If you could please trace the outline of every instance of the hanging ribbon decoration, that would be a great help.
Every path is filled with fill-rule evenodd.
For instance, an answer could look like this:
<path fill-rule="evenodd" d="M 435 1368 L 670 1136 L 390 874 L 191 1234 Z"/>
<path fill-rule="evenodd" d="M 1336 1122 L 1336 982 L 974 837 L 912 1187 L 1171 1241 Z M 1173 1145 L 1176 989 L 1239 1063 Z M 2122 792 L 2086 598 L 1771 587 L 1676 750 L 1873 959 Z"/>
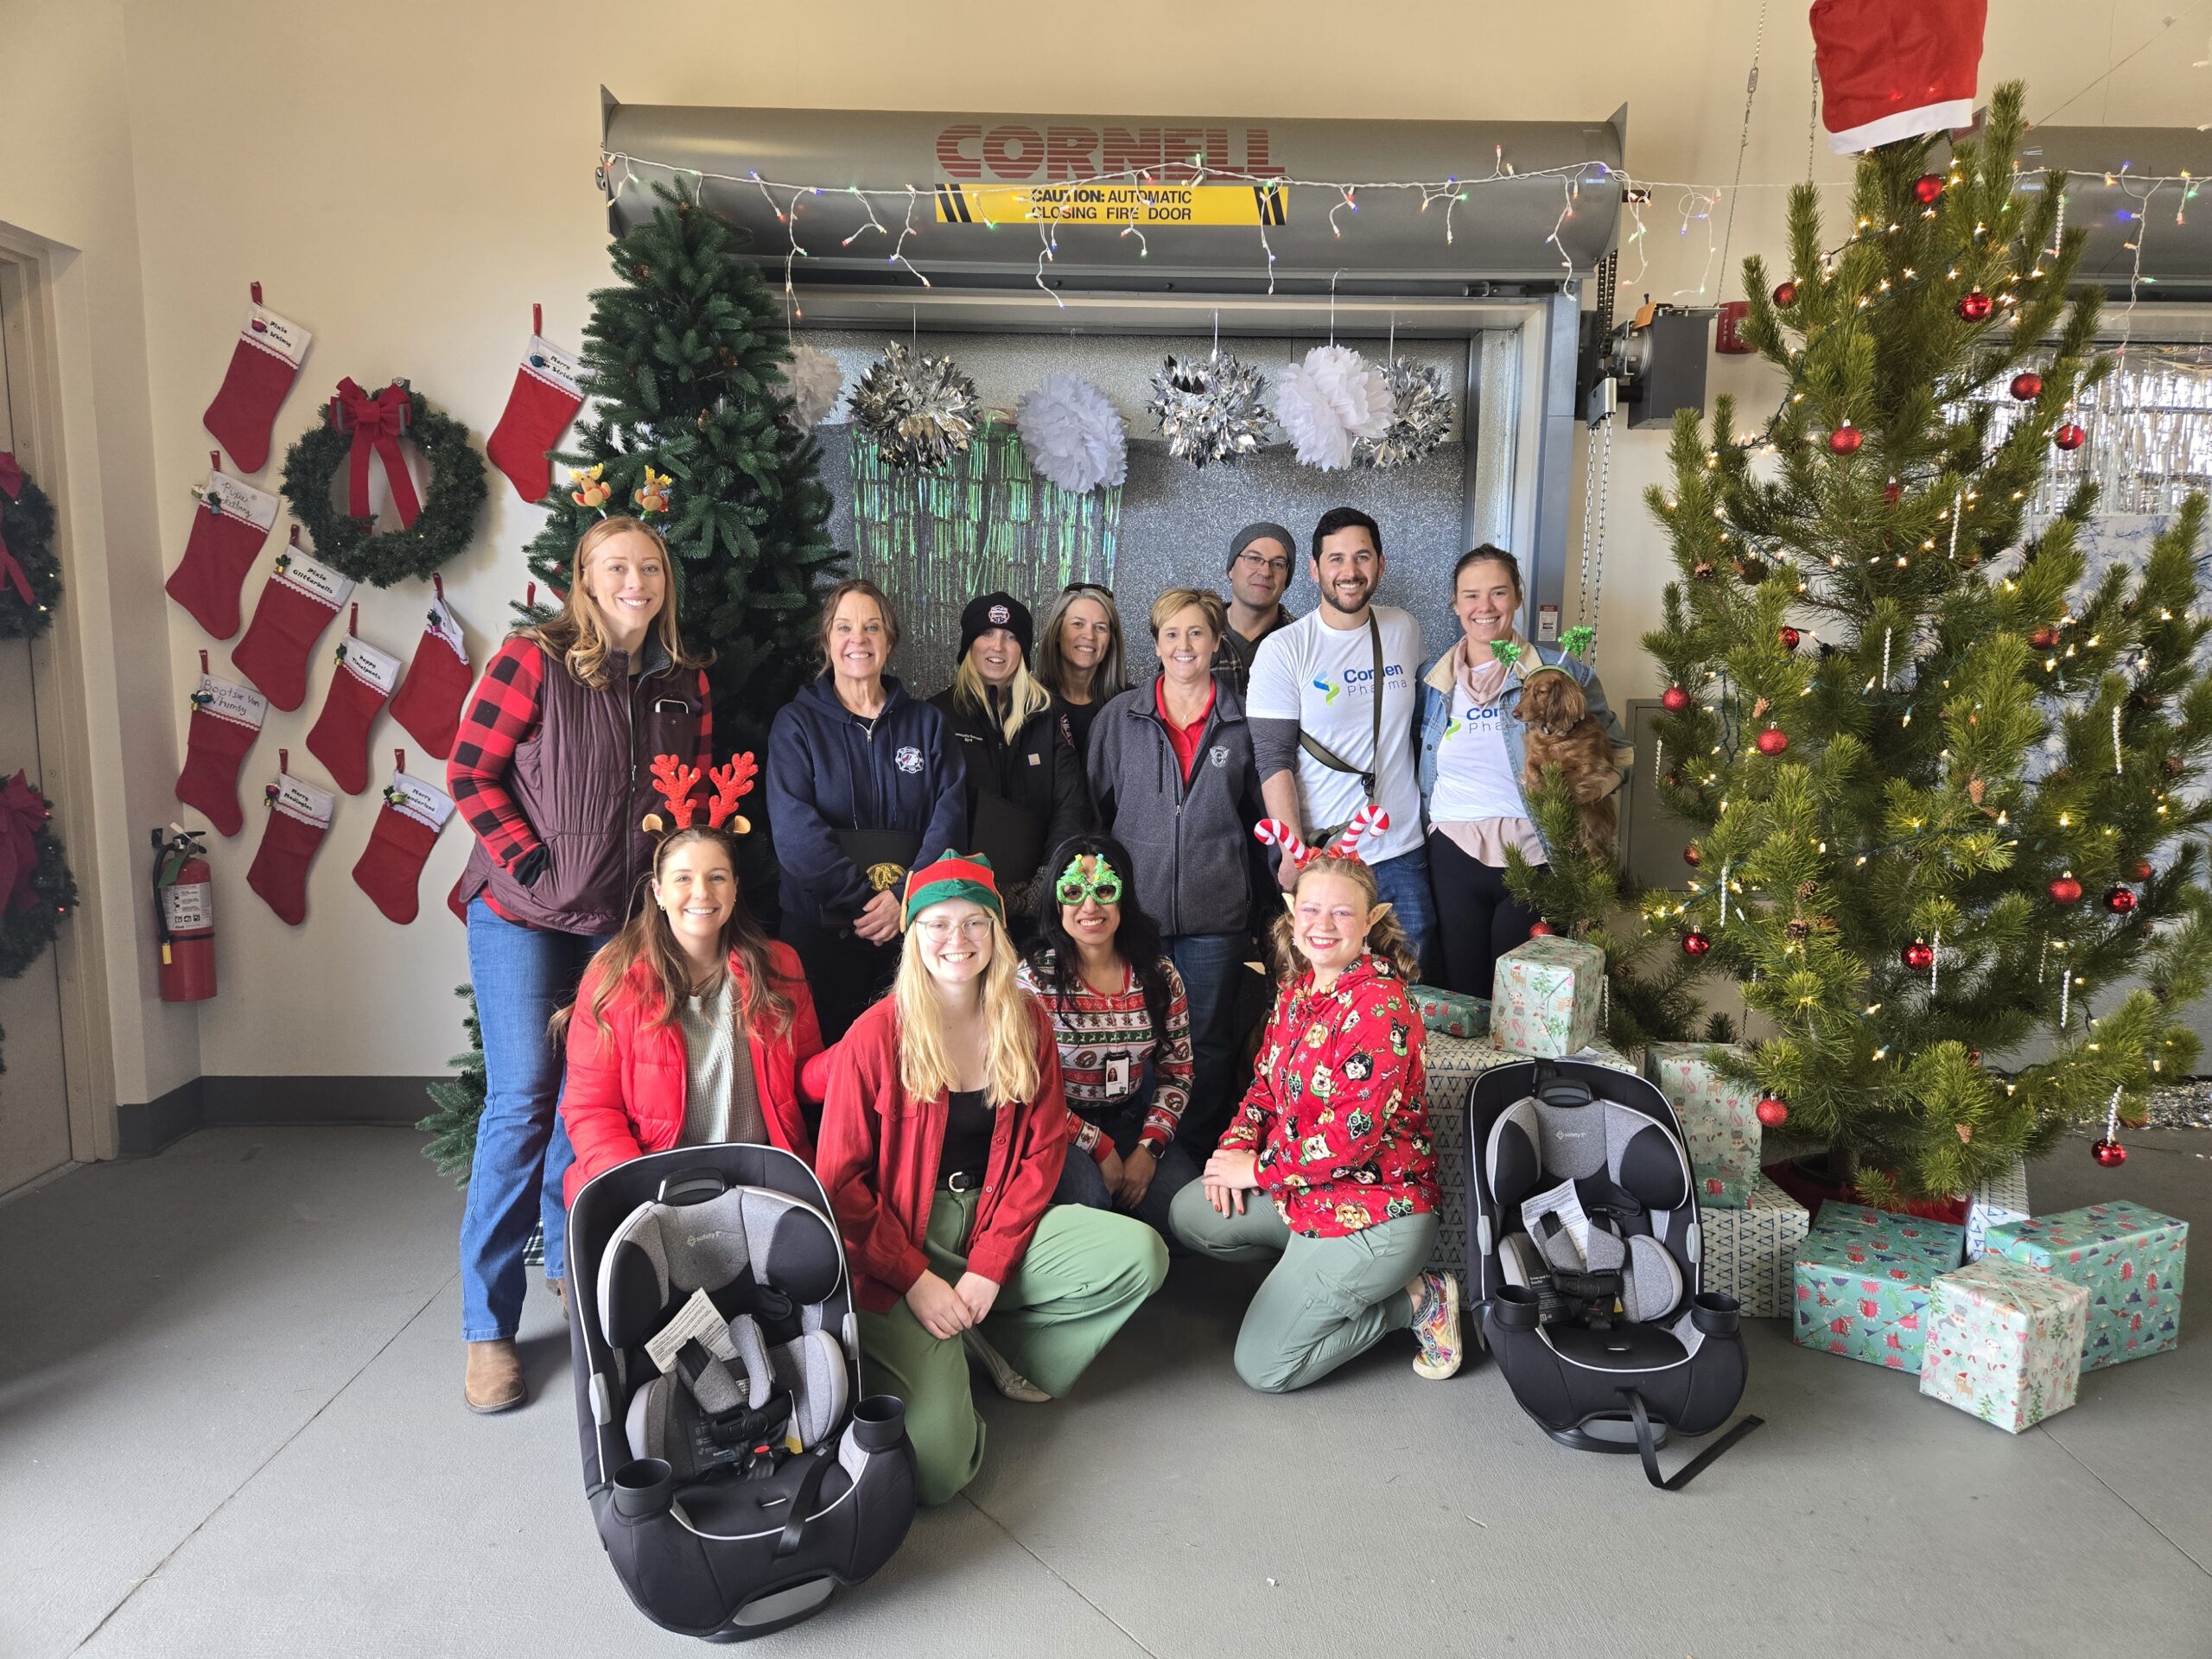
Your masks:
<path fill-rule="evenodd" d="M 33 883 L 38 863 L 36 833 L 49 817 L 49 808 L 41 795 L 28 783 L 26 772 L 20 770 L 0 788 L 0 914 L 28 909 L 36 898 Z"/>
<path fill-rule="evenodd" d="M 396 381 L 374 395 L 365 393 L 350 377 L 340 380 L 334 403 L 334 421 L 340 429 L 352 433 L 348 493 L 348 513 L 357 518 L 370 518 L 369 466 L 372 452 L 382 460 L 393 504 L 404 528 L 412 528 L 421 511 L 419 500 L 397 442 L 407 429 L 411 402 L 407 389 Z"/>
<path fill-rule="evenodd" d="M 32 607 L 35 601 L 29 577 L 20 563 L 8 550 L 3 536 L 0 536 L 0 588 L 12 588 L 24 606 Z M 0 451 L 0 494 L 11 503 L 19 498 L 25 481 L 21 468 L 11 453 Z"/>

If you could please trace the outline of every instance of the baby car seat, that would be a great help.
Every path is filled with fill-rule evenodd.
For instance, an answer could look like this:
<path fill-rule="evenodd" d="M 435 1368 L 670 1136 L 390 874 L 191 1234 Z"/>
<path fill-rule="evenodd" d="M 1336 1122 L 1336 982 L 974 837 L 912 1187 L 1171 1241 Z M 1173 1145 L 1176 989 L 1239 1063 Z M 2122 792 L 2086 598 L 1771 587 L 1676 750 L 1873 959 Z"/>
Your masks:
<path fill-rule="evenodd" d="M 1670 1479 L 1661 1478 L 1656 1452 L 1672 1430 L 1694 1437 L 1717 1428 L 1738 1402 L 1747 1374 L 1735 1298 L 1700 1292 L 1700 1219 L 1688 1157 L 1676 1119 L 1662 1094 L 1643 1077 L 1588 1062 L 1533 1060 L 1486 1071 L 1471 1085 L 1465 1141 L 1471 1213 L 1466 1281 L 1480 1299 L 1479 1333 L 1521 1407 L 1562 1445 L 1591 1451 L 1639 1452 L 1652 1484 L 1675 1491 L 1762 1421 L 1751 1416 Z M 1523 1207 L 1549 1194 L 1558 1204 Z"/>
<path fill-rule="evenodd" d="M 836 1588 L 871 1576 L 902 1542 L 915 1510 L 915 1468 L 899 1398 L 858 1395 L 857 1344 L 844 1255 L 824 1192 L 804 1161 L 774 1147 L 731 1143 L 652 1153 L 599 1174 L 579 1192 L 569 1217 L 570 1332 L 586 1487 L 603 1545 L 632 1602 L 657 1624 L 714 1642 L 738 1641 L 783 1628 L 818 1611 Z"/>

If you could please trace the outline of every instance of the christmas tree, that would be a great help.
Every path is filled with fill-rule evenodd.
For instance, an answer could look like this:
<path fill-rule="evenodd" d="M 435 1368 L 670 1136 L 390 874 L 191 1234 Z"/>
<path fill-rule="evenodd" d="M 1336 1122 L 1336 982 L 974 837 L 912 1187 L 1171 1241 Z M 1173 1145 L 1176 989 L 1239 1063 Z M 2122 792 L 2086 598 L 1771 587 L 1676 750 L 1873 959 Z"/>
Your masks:
<path fill-rule="evenodd" d="M 555 457 L 573 472 L 599 467 L 607 511 L 640 511 L 640 492 L 661 499 L 647 475 L 665 480 L 666 508 L 648 516 L 670 544 L 686 640 L 715 651 L 710 671 L 718 748 L 760 749 L 770 719 L 812 671 L 819 586 L 842 556 L 825 535 L 831 499 L 817 477 L 818 448 L 791 417 L 784 377 L 791 353 L 779 308 L 755 269 L 733 257 L 740 233 L 678 188 L 656 188 L 661 204 L 651 218 L 610 245 L 619 285 L 595 291 L 582 357 L 582 386 L 589 402 L 575 449 Z M 546 499 L 552 512 L 527 551 L 531 574 L 556 591 L 566 590 L 575 543 L 602 511 L 575 501 L 572 482 L 558 481 Z"/>
<path fill-rule="evenodd" d="M 1873 1202 L 1965 1192 L 2081 1122 L 2136 1115 L 2149 1088 L 2190 1074 L 2197 1047 L 2177 1010 L 2205 988 L 2212 920 L 2196 836 L 2212 816 L 2194 785 L 2212 735 L 2212 680 L 2199 670 L 2195 561 L 2205 504 L 2190 499 L 2140 566 L 2088 581 L 2077 537 L 2094 507 L 2087 483 L 2039 527 L 2026 518 L 2053 454 L 2085 442 L 2069 410 L 2114 367 L 2094 350 L 2099 293 L 2066 296 L 2083 237 L 2060 228 L 2063 175 L 2018 178 L 2023 89 L 1999 90 L 1982 131 L 1936 167 L 1931 138 L 1881 147 L 1861 161 L 1841 245 L 1824 248 L 1818 191 L 1792 192 L 1787 278 L 1748 258 L 1746 339 L 1786 379 L 1779 408 L 1748 434 L 1722 397 L 1708 431 L 1685 411 L 1672 437 L 1672 486 L 1649 494 L 1680 573 L 1644 645 L 1664 669 L 1660 798 L 1695 828 L 1688 891 L 1648 896 L 1641 919 L 1685 954 L 1638 988 L 1649 1003 L 1681 990 L 1684 966 L 1732 979 L 1755 1022 L 1723 1068 L 1764 1090 L 1762 1117 L 1832 1147 L 1832 1174 Z M 1555 923 L 1589 924 L 1606 899 L 1603 874 L 1573 855 L 1527 881 Z"/>
<path fill-rule="evenodd" d="M 427 1090 L 437 1108 L 415 1126 L 432 1137 L 423 1149 L 442 1174 L 451 1176 L 458 1185 L 466 1187 L 471 1172 L 479 1126 L 486 1097 L 486 1061 L 472 986 L 462 985 L 455 992 L 468 1003 L 463 1023 L 471 1047 L 448 1061 L 457 1075 L 429 1084 Z"/>

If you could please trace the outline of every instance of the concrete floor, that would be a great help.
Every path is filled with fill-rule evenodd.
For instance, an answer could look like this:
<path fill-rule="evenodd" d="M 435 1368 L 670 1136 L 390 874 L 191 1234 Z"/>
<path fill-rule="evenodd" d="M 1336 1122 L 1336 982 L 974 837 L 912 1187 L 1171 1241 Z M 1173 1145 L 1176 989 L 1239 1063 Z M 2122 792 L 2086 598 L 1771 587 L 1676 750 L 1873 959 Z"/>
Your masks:
<path fill-rule="evenodd" d="M 1302 1395 L 1263 1399 L 1236 1383 L 1228 1355 L 1249 1273 L 1184 1262 L 1069 1401 L 1039 1408 L 990 1400 L 991 1460 L 964 1497 L 922 1517 L 887 1570 L 766 1649 L 783 1654 L 1207 1656 L 1393 1649 L 1594 1659 L 1969 1649 L 1983 1655 L 2212 1654 L 2212 1340 L 2193 1311 L 2179 1352 L 2091 1374 L 2076 1408 L 2016 1439 L 1918 1395 L 1909 1379 L 1794 1348 L 1779 1322 L 1754 1325 L 1749 1408 L 1769 1423 L 1675 1497 L 1649 1491 L 1632 1461 L 1567 1452 L 1542 1439 L 1484 1366 L 1441 1385 L 1414 1379 L 1402 1337 Z M 205 1130 L 153 1160 L 79 1169 L 0 1206 L 0 1654 L 47 1656 L 620 1655 L 698 1651 L 635 1613 L 604 1560 L 584 1504 L 556 1304 L 537 1292 L 524 1334 L 536 1400 L 518 1414 L 479 1421 L 461 1407 L 454 1195 L 400 1129 Z M 2140 1135 L 2124 1171 L 2100 1171 L 2075 1141 L 2032 1175 L 2038 1211 L 2122 1195 L 2205 1224 L 2212 1136 Z"/>

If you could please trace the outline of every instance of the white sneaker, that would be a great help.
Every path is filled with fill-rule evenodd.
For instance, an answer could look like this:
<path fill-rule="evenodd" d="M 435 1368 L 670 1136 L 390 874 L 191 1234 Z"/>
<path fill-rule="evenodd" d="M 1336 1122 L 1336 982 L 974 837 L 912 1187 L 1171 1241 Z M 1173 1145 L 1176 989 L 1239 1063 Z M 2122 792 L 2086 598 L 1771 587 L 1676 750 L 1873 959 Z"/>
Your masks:
<path fill-rule="evenodd" d="M 968 1356 L 984 1368 L 996 1390 L 1006 1399 L 1024 1403 L 1047 1403 L 1052 1397 L 1016 1370 L 986 1339 L 972 1328 L 961 1333 Z"/>

